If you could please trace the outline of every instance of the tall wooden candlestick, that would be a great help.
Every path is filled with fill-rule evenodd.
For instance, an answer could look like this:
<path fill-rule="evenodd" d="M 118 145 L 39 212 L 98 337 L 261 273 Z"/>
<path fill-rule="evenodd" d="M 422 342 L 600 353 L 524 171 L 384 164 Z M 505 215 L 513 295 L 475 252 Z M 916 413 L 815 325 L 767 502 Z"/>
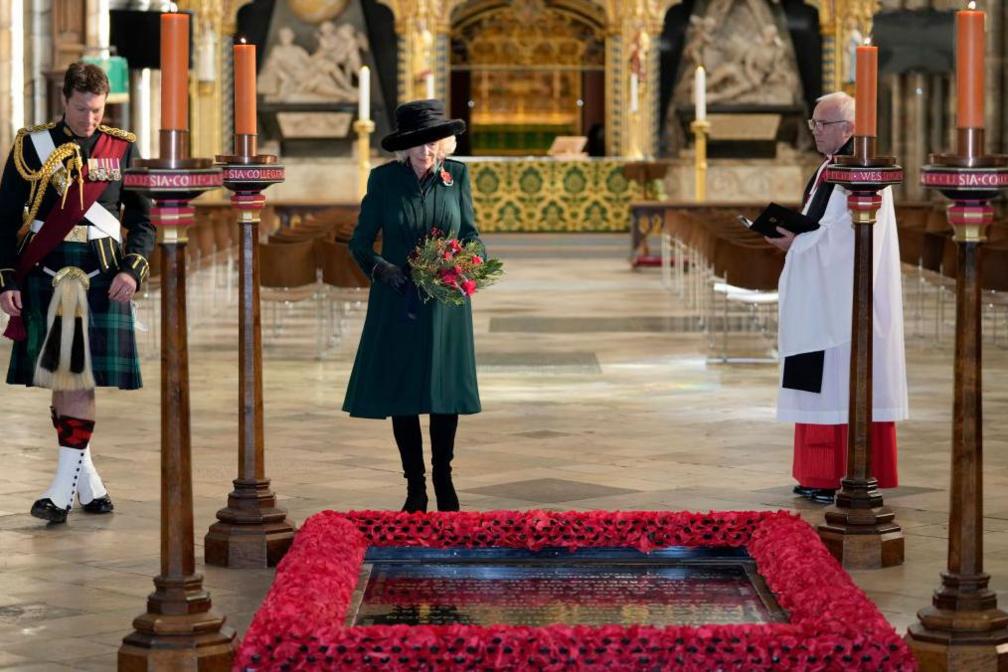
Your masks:
<path fill-rule="evenodd" d="M 188 102 L 187 88 L 180 89 L 178 82 L 188 82 L 188 15 L 162 15 L 162 74 L 167 73 L 171 84 L 162 88 L 161 156 L 157 159 L 136 161 L 124 172 L 123 187 L 153 197 L 152 222 L 157 228 L 162 262 L 161 459 L 161 573 L 154 578 L 155 592 L 148 597 L 147 612 L 133 620 L 135 631 L 125 637 L 117 655 L 119 672 L 169 669 L 196 672 L 223 672 L 229 669 L 234 655 L 235 632 L 224 625 L 225 618 L 213 612 L 209 593 L 202 588 L 202 575 L 195 573 L 188 361 L 185 288 L 185 262 L 186 228 L 194 222 L 190 199 L 222 184 L 221 170 L 212 167 L 210 160 L 189 158 L 187 122 Z M 180 55 L 174 50 L 184 45 Z"/>
<path fill-rule="evenodd" d="M 931 605 L 918 611 L 919 622 L 909 627 L 908 640 L 922 671 L 997 672 L 1008 668 L 1008 614 L 997 608 L 997 594 L 988 588 L 990 577 L 983 569 L 983 494 L 980 265 L 979 245 L 985 240 L 985 230 L 994 217 L 989 199 L 1008 186 L 1008 156 L 972 157 L 938 154 L 922 171 L 922 185 L 938 189 L 955 202 L 947 211 L 958 250 L 956 289 L 956 328 L 950 505 L 947 571 L 941 573 L 941 584 L 934 593 Z"/>
<path fill-rule="evenodd" d="M 224 171 L 224 186 L 232 192 L 232 203 L 241 232 L 239 276 L 239 393 L 238 476 L 233 481 L 234 489 L 228 496 L 227 506 L 216 513 L 218 521 L 210 527 L 204 539 L 205 560 L 206 564 L 236 568 L 276 567 L 290 546 L 295 530 L 284 509 L 277 506 L 276 497 L 265 474 L 265 453 L 263 419 L 262 344 L 260 310 L 259 225 L 266 198 L 261 194 L 268 186 L 284 181 L 284 167 L 276 163 L 276 156 L 256 154 L 255 116 L 250 116 L 252 126 L 238 126 L 236 107 L 235 154 L 216 157 Z M 255 81 L 253 77 L 245 94 L 255 100 Z M 237 133 L 239 128 L 253 133 Z"/>
<path fill-rule="evenodd" d="M 1008 157 L 983 153 L 983 13 L 965 10 L 957 16 L 957 61 L 959 145 L 957 154 L 935 154 L 922 170 L 921 181 L 924 186 L 936 189 L 955 203 L 947 210 L 958 251 L 956 287 L 956 332 L 948 553 L 947 570 L 941 574 L 941 584 L 933 595 L 932 604 L 918 611 L 919 622 L 910 626 L 907 637 L 922 671 L 996 672 L 1008 668 L 1008 613 L 997 608 L 997 594 L 989 588 L 990 576 L 983 570 L 983 502 L 980 263 L 979 249 L 994 213 L 989 201 L 1008 186 Z"/>
<path fill-rule="evenodd" d="M 885 188 L 903 181 L 903 172 L 893 157 L 876 156 L 876 112 L 877 52 L 875 47 L 863 46 L 857 50 L 856 115 L 853 157 L 839 157 L 826 170 L 826 181 L 841 185 L 849 191 L 848 204 L 854 229 L 854 256 L 849 379 L 848 431 L 846 472 L 834 505 L 826 510 L 825 521 L 817 530 L 830 552 L 848 568 L 878 568 L 902 564 L 904 559 L 904 537 L 892 511 L 885 506 L 875 478 L 871 472 L 872 448 L 871 442 L 873 369 L 873 231 Z"/>
<path fill-rule="evenodd" d="M 222 186 L 222 173 L 207 159 L 188 158 L 187 97 L 172 84 L 165 89 L 174 97 L 162 100 L 161 158 L 137 161 L 124 172 L 123 188 L 140 192 L 154 199 L 151 218 L 158 231 L 162 268 L 161 452 L 161 573 L 154 578 L 155 590 L 148 598 L 147 612 L 133 620 L 135 631 L 125 637 L 117 655 L 119 672 L 146 670 L 181 670 L 193 672 L 224 672 L 230 669 L 234 653 L 235 632 L 224 625 L 224 617 L 213 612 L 209 593 L 203 589 L 202 576 L 195 572 L 187 330 L 185 286 L 185 264 L 186 228 L 192 224 L 194 212 L 188 201 L 205 191 Z M 163 45 L 182 42 L 172 34 L 185 21 L 185 64 L 188 56 L 187 15 L 166 15 L 162 17 L 163 70 L 175 82 L 188 82 L 188 72 L 173 72 L 176 54 Z"/>

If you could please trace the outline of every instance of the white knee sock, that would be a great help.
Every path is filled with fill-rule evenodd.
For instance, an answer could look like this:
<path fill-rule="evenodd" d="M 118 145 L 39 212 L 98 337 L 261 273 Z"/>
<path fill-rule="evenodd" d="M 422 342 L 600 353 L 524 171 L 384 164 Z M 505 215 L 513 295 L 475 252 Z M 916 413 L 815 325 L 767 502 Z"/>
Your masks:
<path fill-rule="evenodd" d="M 58 508 L 70 510 L 78 486 L 78 482 L 84 460 L 84 451 L 72 448 L 60 447 L 59 449 L 57 470 L 49 487 L 39 498 L 49 498 Z"/>
<path fill-rule="evenodd" d="M 92 461 L 90 447 L 88 446 L 83 452 L 83 460 L 81 465 L 80 478 L 78 484 L 78 498 L 81 505 L 87 504 L 98 498 L 104 497 L 108 492 L 103 483 Z"/>

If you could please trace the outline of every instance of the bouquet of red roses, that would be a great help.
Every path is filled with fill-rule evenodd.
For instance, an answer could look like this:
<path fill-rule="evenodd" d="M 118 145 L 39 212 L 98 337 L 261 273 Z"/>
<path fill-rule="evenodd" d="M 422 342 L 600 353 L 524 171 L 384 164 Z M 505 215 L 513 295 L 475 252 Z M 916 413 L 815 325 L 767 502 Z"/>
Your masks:
<path fill-rule="evenodd" d="M 430 235 L 422 241 L 410 255 L 408 260 L 411 270 L 411 278 L 425 301 L 433 300 L 454 305 L 463 305 L 466 299 L 478 290 L 496 282 L 503 273 L 502 262 L 496 259 L 484 259 L 480 254 L 480 244 L 475 241 L 461 242 L 454 238 L 447 238 L 439 229 L 433 229 Z"/>

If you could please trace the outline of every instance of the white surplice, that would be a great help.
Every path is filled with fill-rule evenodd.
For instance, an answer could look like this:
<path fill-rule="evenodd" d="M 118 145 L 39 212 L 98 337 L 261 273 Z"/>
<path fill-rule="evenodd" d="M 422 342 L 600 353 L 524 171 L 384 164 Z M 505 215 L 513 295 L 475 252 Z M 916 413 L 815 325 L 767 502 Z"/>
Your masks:
<path fill-rule="evenodd" d="M 785 266 L 779 279 L 779 351 L 782 367 L 785 356 L 824 350 L 824 367 L 821 393 L 779 388 L 777 420 L 811 424 L 843 424 L 848 421 L 849 373 L 853 284 L 854 231 L 847 203 L 848 191 L 838 185 L 834 188 L 818 230 L 797 235 L 786 256 Z M 873 411 L 872 420 L 878 422 L 903 420 L 908 416 L 908 397 L 906 381 L 900 263 L 895 214 L 891 189 L 885 188 L 873 233 Z M 808 199 L 805 210 L 813 200 L 814 192 Z"/>

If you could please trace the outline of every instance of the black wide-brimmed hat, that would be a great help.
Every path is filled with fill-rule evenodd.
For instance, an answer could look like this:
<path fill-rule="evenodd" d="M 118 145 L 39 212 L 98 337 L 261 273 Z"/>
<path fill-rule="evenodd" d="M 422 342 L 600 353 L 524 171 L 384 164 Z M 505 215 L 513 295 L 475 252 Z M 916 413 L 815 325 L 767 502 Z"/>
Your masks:
<path fill-rule="evenodd" d="M 400 105 L 395 109 L 396 131 L 384 137 L 380 143 L 386 151 L 399 151 L 463 133 L 467 127 L 462 119 L 447 119 L 442 101 L 435 99 L 426 99 L 407 102 Z"/>

